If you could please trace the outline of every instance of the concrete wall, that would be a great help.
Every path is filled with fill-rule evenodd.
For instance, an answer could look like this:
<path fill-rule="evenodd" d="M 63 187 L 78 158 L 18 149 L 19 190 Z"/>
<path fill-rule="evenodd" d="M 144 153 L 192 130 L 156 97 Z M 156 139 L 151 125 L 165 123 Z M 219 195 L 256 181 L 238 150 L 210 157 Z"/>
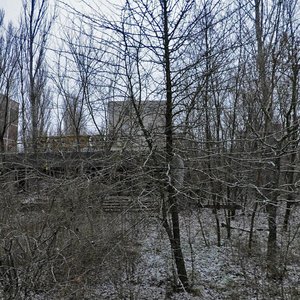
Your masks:
<path fill-rule="evenodd" d="M 0 129 L 1 133 L 5 128 L 4 144 L 5 142 L 5 151 L 8 152 L 15 152 L 17 151 L 18 129 L 19 107 L 19 103 L 11 99 L 6 100 L 8 99 L 2 95 L 0 95 Z"/>
<path fill-rule="evenodd" d="M 108 120 L 109 126 L 108 131 L 111 138 L 115 140 L 114 147 L 117 148 L 123 147 L 134 148 L 142 148 L 146 146 L 144 135 L 138 120 L 137 114 L 131 101 L 113 101 L 108 104 Z M 155 101 L 142 101 L 144 102 L 137 103 L 138 111 L 145 127 L 156 144 L 161 142 L 161 140 L 164 136 L 165 124 L 165 102 Z"/>

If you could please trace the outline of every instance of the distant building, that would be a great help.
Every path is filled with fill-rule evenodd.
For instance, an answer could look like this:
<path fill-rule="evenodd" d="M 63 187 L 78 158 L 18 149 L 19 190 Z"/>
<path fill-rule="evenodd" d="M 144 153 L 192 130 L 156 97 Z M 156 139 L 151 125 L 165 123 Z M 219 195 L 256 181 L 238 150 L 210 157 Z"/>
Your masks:
<path fill-rule="evenodd" d="M 104 137 L 99 135 L 78 135 L 80 136 L 72 135 L 64 135 L 60 136 L 44 136 L 38 138 L 38 148 L 40 152 L 60 152 L 58 151 L 67 152 L 88 152 L 102 150 L 104 142 Z"/>
<path fill-rule="evenodd" d="M 38 138 L 38 147 L 40 152 L 71 152 L 75 151 L 86 152 L 104 150 L 109 149 L 113 151 L 118 151 L 123 149 L 130 150 L 141 150 L 147 148 L 146 139 L 139 120 L 140 116 L 143 125 L 149 134 L 154 144 L 159 147 L 164 147 L 165 131 L 165 102 L 153 101 L 144 101 L 136 105 L 137 113 L 131 101 L 112 101 L 108 103 L 108 135 L 77 135 L 71 133 L 58 136 L 42 136 Z"/>
<path fill-rule="evenodd" d="M 137 111 L 131 101 L 127 100 L 128 101 L 112 101 L 108 103 L 108 125 L 109 137 L 114 141 L 112 150 L 119 150 L 120 148 L 133 149 L 141 149 L 147 146 L 144 134 L 139 120 L 139 116 L 141 119 L 144 127 L 150 135 L 153 141 L 157 145 L 163 145 L 162 141 L 164 137 L 165 123 L 165 101 L 148 101 L 136 102 Z"/>
<path fill-rule="evenodd" d="M 4 134 L 3 138 L 4 142 L 4 148 L 5 152 L 13 152 L 17 151 L 18 128 L 19 107 L 19 103 L 9 98 L 8 99 L 4 96 L 0 94 L 0 135 Z"/>

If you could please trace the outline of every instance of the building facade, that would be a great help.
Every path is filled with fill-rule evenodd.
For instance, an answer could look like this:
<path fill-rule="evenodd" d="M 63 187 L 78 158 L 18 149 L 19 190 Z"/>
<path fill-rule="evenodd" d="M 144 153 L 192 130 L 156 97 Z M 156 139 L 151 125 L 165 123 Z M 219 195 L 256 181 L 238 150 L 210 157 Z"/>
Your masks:
<path fill-rule="evenodd" d="M 19 103 L 11 99 L 4 96 L 5 95 L 0 95 L 0 136 L 3 140 L 4 144 L 4 152 L 17 152 L 18 129 L 19 107 Z"/>
<path fill-rule="evenodd" d="M 158 146 L 163 144 L 165 125 L 165 101 L 148 101 L 136 102 L 135 105 L 131 101 L 127 100 L 128 101 L 112 101 L 108 103 L 108 130 L 110 139 L 112 139 L 113 143 L 112 150 L 120 150 L 121 148 L 135 150 L 142 149 L 147 147 L 145 136 L 142 127 L 147 130 L 154 144 Z"/>

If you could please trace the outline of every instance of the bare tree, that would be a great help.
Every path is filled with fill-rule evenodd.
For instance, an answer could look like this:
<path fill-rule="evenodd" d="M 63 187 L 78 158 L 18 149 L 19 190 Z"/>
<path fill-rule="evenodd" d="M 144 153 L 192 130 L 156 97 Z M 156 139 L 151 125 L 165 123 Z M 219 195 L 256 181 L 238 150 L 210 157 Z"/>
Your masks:
<path fill-rule="evenodd" d="M 17 123 L 18 114 L 14 114 L 11 112 L 16 110 L 14 108 L 12 111 L 12 99 L 15 94 L 16 83 L 17 65 L 19 50 L 18 52 L 17 42 L 16 31 L 10 22 L 7 29 L 6 29 L 2 23 L 4 17 L 4 13 L 0 10 L 0 28 L 1 32 L 0 41 L 0 98 L 1 96 L 0 104 L 1 108 L 0 119 L 1 117 L 0 126 L 0 149 L 3 153 L 6 149 L 4 140 L 9 128 L 12 123 Z"/>
<path fill-rule="evenodd" d="M 283 122 L 285 123 L 287 139 L 289 144 L 289 148 L 287 151 L 289 157 L 287 164 L 286 180 L 289 191 L 287 197 L 286 209 L 284 219 L 284 228 L 287 232 L 291 210 L 291 209 L 295 201 L 297 190 L 296 183 L 298 178 L 296 171 L 299 158 L 297 155 L 297 150 L 299 146 L 299 120 L 298 122 L 299 108 L 298 98 L 299 96 L 299 68 L 300 56 L 298 44 L 299 40 L 299 22 L 296 21 L 296 12 L 299 7 L 298 1 L 291 0 L 285 3 L 282 14 L 285 21 L 286 26 L 281 34 L 279 59 L 282 65 L 281 69 L 284 75 L 281 79 L 278 85 L 278 94 L 281 99 L 284 116 Z"/>
<path fill-rule="evenodd" d="M 30 128 L 31 143 L 34 153 L 36 153 L 38 149 L 38 138 L 40 134 L 39 129 L 46 130 L 44 125 L 45 121 L 40 119 L 45 114 L 41 111 L 46 109 L 50 100 L 43 96 L 46 96 L 46 63 L 45 59 L 46 51 L 46 47 L 49 35 L 54 18 L 49 12 L 49 5 L 48 0 L 32 0 L 30 1 L 23 1 L 23 10 L 20 27 L 20 46 L 22 55 L 20 59 L 21 73 L 21 79 L 22 109 L 23 112 L 28 107 L 30 114 Z M 24 114 L 22 122 L 25 131 L 27 121 Z"/>
<path fill-rule="evenodd" d="M 297 81 L 297 73 L 292 72 L 293 68 L 288 68 L 283 57 L 286 56 L 286 23 L 285 16 L 287 7 L 294 7 L 289 3 L 272 3 L 268 1 L 256 0 L 239 7 L 242 16 L 250 19 L 251 23 L 243 22 L 241 36 L 248 34 L 248 45 L 243 45 L 243 49 L 249 49 L 248 60 L 244 65 L 249 74 L 244 76 L 244 80 L 240 90 L 245 112 L 243 118 L 246 126 L 244 132 L 245 138 L 244 145 L 251 151 L 253 160 L 249 165 L 252 171 L 252 179 L 247 177 L 248 182 L 252 185 L 256 200 L 252 214 L 249 239 L 249 245 L 251 249 L 255 216 L 259 204 L 265 205 L 267 213 L 268 227 L 267 256 L 268 266 L 268 275 L 273 278 L 280 278 L 282 274 L 278 260 L 278 208 L 282 203 L 281 199 L 287 194 L 292 198 L 295 190 L 294 184 L 295 180 L 295 174 L 294 170 L 296 158 L 295 149 L 298 143 L 297 134 L 297 106 L 292 94 L 296 95 L 295 85 L 289 83 L 290 88 L 286 86 L 287 79 L 286 74 L 290 74 L 289 78 L 290 82 Z M 282 183 L 285 179 L 285 168 L 289 164 L 288 179 L 290 192 L 285 191 L 286 187 Z M 255 32 L 255 41 L 250 37 L 249 32 Z M 287 163 L 285 156 L 289 157 L 293 163 Z"/>
<path fill-rule="evenodd" d="M 126 1 L 125 6 L 121 14 L 121 22 L 116 22 L 102 16 L 87 18 L 86 22 L 95 21 L 95 30 L 107 30 L 107 34 L 113 33 L 110 39 L 105 41 L 106 45 L 110 45 L 110 54 L 123 57 L 123 63 L 121 69 L 120 86 L 123 82 L 123 92 L 129 91 L 129 98 L 132 102 L 135 113 L 139 116 L 138 107 L 139 100 L 146 97 L 147 90 L 157 91 L 150 96 L 158 96 L 158 100 L 166 100 L 165 121 L 165 160 L 164 164 L 165 170 L 161 194 L 163 203 L 163 224 L 168 235 L 174 257 L 178 278 L 181 286 L 185 289 L 189 289 L 189 285 L 185 263 L 181 247 L 181 241 L 178 204 L 176 196 L 176 190 L 172 183 L 175 182 L 169 177 L 174 174 L 172 161 L 174 156 L 174 138 L 175 130 L 174 118 L 176 103 L 174 95 L 176 77 L 184 65 L 179 66 L 178 60 L 188 45 L 188 38 L 195 29 L 197 21 L 201 15 L 201 11 L 195 14 L 190 18 L 193 9 L 198 9 L 194 1 L 184 1 L 176 3 L 172 1 Z M 142 117 L 137 119 L 145 137 L 150 153 L 154 149 L 151 139 L 151 135 L 142 121 Z M 147 68 L 155 72 L 146 76 Z M 147 79 L 150 84 L 148 88 L 144 89 Z M 164 83 L 158 86 L 157 78 Z M 167 192 L 166 200 L 164 196 L 164 188 Z M 90 8 L 93 4 L 86 3 Z M 163 97 L 158 93 L 163 93 Z"/>

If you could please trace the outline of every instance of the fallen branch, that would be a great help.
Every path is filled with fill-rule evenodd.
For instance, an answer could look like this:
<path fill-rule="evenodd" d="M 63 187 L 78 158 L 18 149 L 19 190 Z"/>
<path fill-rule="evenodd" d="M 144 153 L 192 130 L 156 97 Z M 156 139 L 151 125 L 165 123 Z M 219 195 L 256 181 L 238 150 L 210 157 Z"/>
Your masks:
<path fill-rule="evenodd" d="M 234 227 L 230 226 L 230 229 L 233 229 L 242 231 L 250 233 L 250 230 L 248 229 L 241 228 L 237 227 Z M 266 228 L 257 228 L 253 230 L 257 231 L 268 231 L 268 229 Z M 225 223 L 221 223 L 221 227 L 223 227 L 224 229 L 224 227 L 228 228 L 228 227 Z"/>

